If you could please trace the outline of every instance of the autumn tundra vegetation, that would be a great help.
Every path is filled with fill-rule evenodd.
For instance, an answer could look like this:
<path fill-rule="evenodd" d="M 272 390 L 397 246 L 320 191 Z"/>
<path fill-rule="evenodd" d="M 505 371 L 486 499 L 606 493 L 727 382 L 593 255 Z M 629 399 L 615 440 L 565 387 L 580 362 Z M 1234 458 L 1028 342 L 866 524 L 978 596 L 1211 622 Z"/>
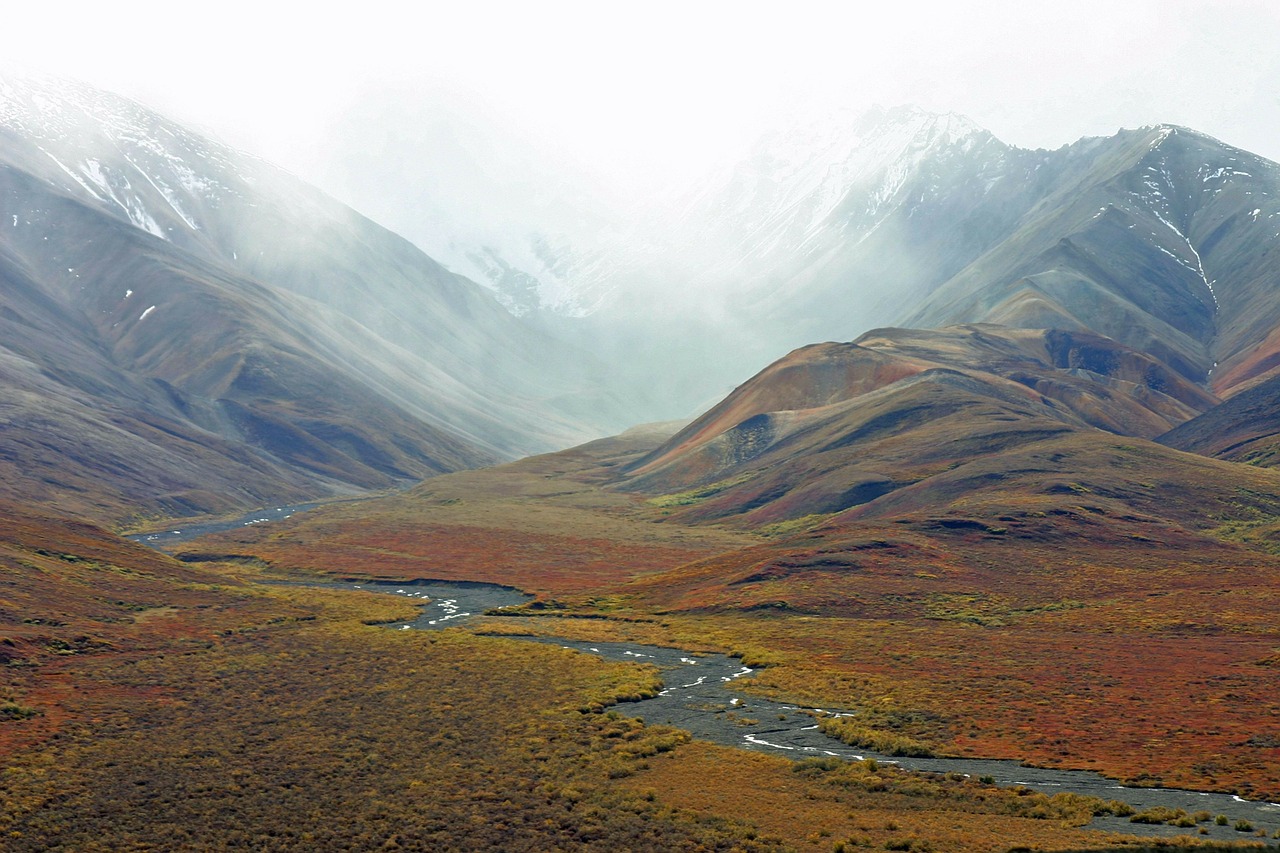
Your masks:
<path fill-rule="evenodd" d="M 12 509 L 4 526 L 3 565 L 21 605 L 4 612 L 5 691 L 3 832 L 8 849 L 143 849 L 239 846 L 273 849 L 524 849 L 1077 850 L 1193 843 L 1218 816 L 1134 811 L 1121 803 L 992 786 L 991 780 L 905 772 L 883 763 L 787 759 L 692 740 L 682 731 L 637 720 L 627 702 L 657 691 L 658 672 L 518 639 L 530 635 L 630 641 L 736 654 L 760 671 L 734 689 L 807 704 L 851 708 L 858 716 L 819 721 L 834 738 L 886 753 L 1010 757 L 1043 766 L 1092 769 L 1136 785 L 1165 784 L 1275 799 L 1280 790 L 1275 690 L 1277 635 L 1269 618 L 1277 597 L 1269 554 L 1239 545 L 1239 529 L 1260 536 L 1267 518 L 1241 495 L 1240 521 L 1184 516 L 1156 548 L 1142 519 L 1114 517 L 1096 485 L 1043 497 L 1002 495 L 1000 525 L 972 508 L 961 525 L 918 513 L 856 526 L 827 517 L 771 533 L 731 523 L 691 524 L 670 520 L 671 500 L 604 487 L 615 468 L 650 451 L 653 439 L 630 437 L 486 470 L 440 477 L 381 499 L 336 504 L 274 524 L 244 526 L 179 546 L 175 560 L 85 524 Z M 432 634 L 382 628 L 415 612 L 403 598 L 260 582 L 356 580 L 435 578 L 507 583 L 536 594 L 529 604 Z M 1101 814 L 1137 831 L 1152 824 L 1185 829 L 1176 840 L 1086 829 Z M 1257 843 L 1255 828 L 1230 826 L 1235 838 Z M 1015 590 L 993 580 L 1012 571 L 1022 580 Z M 12 579 L 35 572 L 43 583 L 19 585 Z"/>
<path fill-rule="evenodd" d="M 761 850 L 780 849 L 988 849 L 1013 837 L 1049 849 L 1081 849 L 1102 844 L 1098 834 L 1080 829 L 1096 814 L 1122 808 L 1087 798 L 996 788 L 980 780 L 908 773 L 876 762 L 795 761 L 691 741 L 685 732 L 632 718 L 625 700 L 652 694 L 660 683 L 652 666 L 613 663 L 552 646 L 483 635 L 483 627 L 433 633 L 385 630 L 380 624 L 406 618 L 416 609 L 404 599 L 370 593 L 255 583 L 265 570 L 240 563 L 182 564 L 81 523 L 50 529 L 52 519 L 12 510 L 2 528 L 4 575 L 36 571 L 45 583 L 24 605 L 22 621 L 5 616 L 6 706 L 24 709 L 0 725 L 6 756 L 0 824 L 6 850 L 286 849 Z M 652 623 L 573 619 L 574 626 L 640 626 Z M 735 633 L 712 622 L 712 645 Z"/>
<path fill-rule="evenodd" d="M 920 756 L 1003 759 L 1052 770 L 1089 770 L 1132 787 L 1175 787 L 1280 803 L 1280 343 L 1278 166 L 1189 129 L 1162 124 L 1040 152 L 1010 147 L 971 123 L 910 108 L 874 111 L 832 137 L 848 148 L 784 178 L 769 154 L 729 170 L 736 178 L 637 255 L 574 251 L 546 263 L 593 266 L 596 316 L 557 315 L 522 271 L 490 258 L 534 302 L 521 314 L 379 225 L 285 173 L 91 87 L 31 81 L 0 85 L 0 333 L 0 848 L 7 850 L 1097 850 L 1275 842 L 1273 819 L 1032 790 L 985 774 L 908 772 L 891 761 Z M 754 702 L 792 703 L 846 753 L 875 751 L 874 761 L 751 751 L 699 740 L 643 710 L 664 685 L 659 668 L 564 649 L 556 640 L 639 643 L 734 656 L 755 673 L 732 682 L 731 726 L 758 725 Z M 529 601 L 425 631 L 393 630 L 422 604 L 360 588 L 376 581 L 479 581 L 524 591 Z M 667 264 L 699 229 L 737 248 L 712 269 Z M 851 290 L 874 285 L 884 308 L 864 315 Z M 697 412 L 690 421 L 625 428 L 645 419 Z M 274 521 L 240 514 L 271 506 Z"/>

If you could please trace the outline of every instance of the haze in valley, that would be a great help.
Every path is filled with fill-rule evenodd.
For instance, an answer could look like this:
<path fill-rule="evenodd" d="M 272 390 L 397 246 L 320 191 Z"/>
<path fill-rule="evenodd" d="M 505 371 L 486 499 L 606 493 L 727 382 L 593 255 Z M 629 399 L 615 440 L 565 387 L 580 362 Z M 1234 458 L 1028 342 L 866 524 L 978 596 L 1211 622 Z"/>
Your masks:
<path fill-rule="evenodd" d="M 637 410 L 652 418 L 690 418 L 788 350 L 818 340 L 851 340 L 873 326 L 903 324 L 911 286 L 940 284 L 954 269 L 919 270 L 919 255 L 883 231 L 863 249 L 877 264 L 821 257 L 873 234 L 884 215 L 874 210 L 851 240 L 845 219 L 833 230 L 835 204 L 857 181 L 897 189 L 881 173 L 902 169 L 923 146 L 985 130 L 1010 147 L 1055 149 L 1085 136 L 1111 136 L 1119 128 L 1167 123 L 1190 127 L 1261 155 L 1280 159 L 1280 64 L 1272 48 L 1280 34 L 1280 10 L 1256 0 L 1149 2 L 1056 4 L 818 3 L 593 4 L 587 3 L 429 5 L 411 12 L 380 2 L 338 15 L 230 3 L 213 15 L 146 2 L 84 11 L 72 22 L 35 7 L 14 13 L 14 28 L 25 35 L 7 54 L 10 66 L 72 78 L 139 100 L 172 118 L 285 168 L 409 240 L 449 269 L 482 284 L 527 325 L 603 360 L 609 392 L 639 401 Z M 843 281 L 836 303 L 813 282 Z"/>

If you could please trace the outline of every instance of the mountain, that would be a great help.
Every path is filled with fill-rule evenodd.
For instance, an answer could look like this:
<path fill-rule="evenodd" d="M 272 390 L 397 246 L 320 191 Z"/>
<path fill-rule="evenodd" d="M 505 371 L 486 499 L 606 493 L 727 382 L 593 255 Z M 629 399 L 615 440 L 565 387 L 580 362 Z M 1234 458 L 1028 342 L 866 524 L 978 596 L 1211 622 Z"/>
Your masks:
<path fill-rule="evenodd" d="M 599 388 L 592 359 L 515 319 L 481 288 L 445 270 L 411 244 L 278 169 L 192 133 L 136 104 L 77 84 L 13 78 L 0 87 L 0 276 L 4 297 L 0 376 L 6 388 L 6 428 L 0 438 L 0 463 L 9 468 L 4 494 L 39 501 L 69 501 L 73 508 L 105 519 L 136 510 L 183 515 L 372 488 L 553 448 L 620 428 L 632 420 L 627 407 Z"/>
<path fill-rule="evenodd" d="M 1280 366 L 1280 321 L 1268 295 L 1275 282 L 1274 238 L 1280 231 L 1276 164 L 1186 128 L 1164 125 L 1085 139 L 1052 151 L 1011 147 L 965 117 L 904 106 L 858 113 L 839 110 L 781 125 L 759 139 L 746 155 L 685 188 L 628 208 L 560 198 L 588 227 L 576 232 L 562 209 L 548 230 L 524 229 L 470 251 L 485 260 L 491 287 L 501 278 L 523 293 L 520 311 L 551 332 L 601 354 L 617 390 L 661 395 L 648 417 L 673 417 L 698 410 L 791 349 L 820 340 L 846 341 L 877 325 L 923 328 L 972 323 L 1094 331 L 1157 357 L 1195 383 L 1212 376 L 1214 393 L 1221 395 Z M 658 389 L 649 378 L 667 377 Z"/>
<path fill-rule="evenodd" d="M 858 113 L 842 110 L 764 134 L 743 160 L 705 178 L 678 200 L 677 231 L 715 249 L 715 257 L 705 257 L 695 277 L 704 287 L 731 288 L 740 311 L 756 318 L 771 316 L 789 326 L 777 331 L 804 340 L 850 337 L 852 332 L 832 335 L 832 330 L 862 323 L 867 311 L 879 312 L 888 293 L 896 304 L 920 282 L 953 274 L 961 260 L 955 256 L 981 233 L 994 228 L 982 219 L 994 215 L 998 223 L 1008 214 L 976 210 L 966 186 L 941 186 L 942 180 L 985 187 L 1013 150 L 963 116 L 934 114 L 906 106 Z M 821 312 L 812 311 L 814 299 L 838 295 L 839 299 L 828 299 Z M 960 234 L 938 225 L 962 223 Z"/>
<path fill-rule="evenodd" d="M 905 107 L 832 115 L 767 134 L 747 157 L 622 223 L 623 216 L 574 187 L 542 232 L 516 227 L 539 208 L 494 217 L 502 240 L 486 246 L 464 218 L 452 243 L 445 203 L 431 220 L 445 242 L 514 286 L 499 300 L 374 223 L 278 169 L 200 137 L 129 101 L 72 84 L 10 80 L 0 92 L 0 184 L 8 228 L 0 228 L 0 270 L 6 287 L 4 380 L 15 390 L 1 463 L 35 476 L 41 501 L 72 493 L 101 518 L 137 503 L 167 513 L 211 510 L 372 488 L 567 445 L 638 422 L 712 409 L 629 481 L 639 489 L 701 488 L 795 452 L 818 467 L 787 475 L 754 498 L 753 517 L 834 511 L 865 494 L 833 473 L 820 439 L 936 398 L 950 411 L 1005 411 L 1025 422 L 1155 438 L 1270 377 L 1280 362 L 1280 316 L 1273 297 L 1277 166 L 1187 129 L 1162 125 L 1039 152 L 1006 145 L 965 118 Z M 494 159 L 498 183 L 537 166 L 502 146 L 475 148 L 461 129 L 453 143 L 473 160 Z M 716 405 L 741 377 L 814 340 L 851 340 L 875 320 L 898 329 L 792 355 Z M 510 252 L 524 240 L 559 277 L 552 288 Z M 777 502 L 810 474 L 825 482 L 812 496 Z M 891 455 L 860 468 L 881 490 Z M 578 207 L 584 243 L 562 228 Z M 959 424 L 975 436 L 991 424 L 985 415 Z"/>
<path fill-rule="evenodd" d="M 156 194 L 135 197 L 84 160 L 32 151 L 3 172 L 5 198 L 24 203 L 4 241 L 7 409 L 5 487 L 37 501 L 85 504 L 97 515 L 230 506 L 259 494 L 334 492 L 482 462 L 573 419 L 570 401 L 541 393 L 548 385 L 623 390 L 637 412 L 707 397 L 747 362 L 772 361 L 679 430 L 641 430 L 509 464 L 433 478 L 413 488 L 209 536 L 182 554 L 217 571 L 218 556 L 235 556 L 232 578 L 300 571 L 403 580 L 432 576 L 508 584 L 540 594 L 514 626 L 492 630 L 731 650 L 759 672 L 753 688 L 790 702 L 855 711 L 851 743 L 1092 768 L 1120 779 L 1275 800 L 1274 684 L 1280 473 L 1270 467 L 1279 433 L 1269 163 L 1182 128 L 1152 127 L 1043 152 L 1014 149 L 962 119 L 901 108 L 768 139 L 763 154 L 708 183 L 665 219 L 667 252 L 610 254 L 614 277 L 590 313 L 543 303 L 534 275 L 519 280 L 530 303 L 511 312 L 358 218 L 265 167 L 235 160 L 242 202 L 214 193 L 206 226 L 192 198 L 170 203 L 163 167 L 142 170 Z M 20 607 L 78 627 L 59 635 L 24 620 L 14 633 L 26 650 L 90 651 L 78 623 L 120 624 L 126 608 L 164 603 L 151 579 L 122 572 L 106 599 L 82 595 L 102 566 L 128 568 L 136 556 L 84 525 L 12 511 L 18 531 L 0 535 Z M 283 639 L 313 630 L 328 673 L 336 634 L 322 622 L 210 606 L 201 573 L 174 573 L 188 583 L 178 604 L 194 626 L 218 636 Z M 556 353 L 537 328 L 571 334 L 606 362 L 571 372 L 546 356 L 547 378 L 523 368 L 522 352 Z M 521 273 L 497 245 L 488 256 L 499 269 Z M 50 598 L 23 567 L 53 574 Z M 473 332 L 508 346 L 481 354 Z M 903 322 L 863 331 L 873 315 Z"/>
<path fill-rule="evenodd" d="M 1270 467 L 1280 464 L 1280 395 L 1280 377 L 1272 376 L 1237 392 L 1221 404 L 1161 435 L 1157 440 L 1167 446 L 1212 457 Z"/>
<path fill-rule="evenodd" d="M 964 118 L 903 107 L 774 134 L 762 140 L 754 155 L 693 195 L 681 226 L 709 242 L 736 240 L 732 267 L 705 270 L 696 280 L 712 285 L 718 275 L 735 279 L 734 305 L 770 341 L 847 340 L 874 323 L 923 328 L 978 322 L 1024 327 L 1092 330 L 1158 357 L 1195 382 L 1211 373 L 1217 394 L 1275 367 L 1275 264 L 1280 166 L 1185 128 L 1164 125 L 1084 140 L 1051 152 L 1010 147 Z"/>
<path fill-rule="evenodd" d="M 1217 404 L 1217 399 L 1153 358 L 1098 335 L 1056 330 L 1020 330 L 986 324 L 930 330 L 877 329 L 848 344 L 819 344 L 799 349 L 770 366 L 629 469 L 624 487 L 650 493 L 687 495 L 674 501 L 676 519 L 697 520 L 731 516 L 749 524 L 769 523 L 886 501 L 891 492 L 928 483 L 977 458 L 998 459 L 1025 446 L 1084 432 L 1154 438 Z"/>
<path fill-rule="evenodd" d="M 984 321 L 1018 325 L 1092 329 L 1149 352 L 1199 382 L 1211 377 L 1216 392 L 1225 394 L 1240 383 L 1270 369 L 1274 344 L 1268 342 L 1280 320 L 1273 295 L 1278 275 L 1275 264 L 1280 166 L 1184 128 L 1161 126 L 1083 142 L 1051 154 L 1045 166 L 1062 175 L 996 246 L 936 289 L 907 318 L 912 325 Z"/>
<path fill-rule="evenodd" d="M 1278 165 L 1183 127 L 1157 126 L 1081 141 L 1051 152 L 1014 149 L 960 119 L 902 110 L 885 112 L 839 141 L 808 171 L 803 156 L 759 157 L 709 194 L 720 222 L 758 236 L 743 243 L 741 310 L 769 320 L 773 335 L 806 327 L 818 342 L 794 350 L 746 381 L 665 443 L 614 476 L 615 487 L 645 496 L 672 524 L 713 522 L 765 533 L 776 541 L 655 577 L 646 595 L 659 607 L 764 607 L 775 596 L 829 613 L 846 612 L 892 587 L 894 600 L 911 601 L 919 572 L 963 562 L 976 589 L 1007 590 L 1022 565 L 1051 566 L 1079 548 L 1083 560 L 1146 573 L 1170 546 L 1196 566 L 1232 560 L 1265 566 L 1265 556 L 1229 557 L 1223 538 L 1274 550 L 1280 487 L 1273 474 L 1280 423 L 1276 246 L 1280 245 Z M 887 315 L 902 325 L 868 331 L 848 344 L 839 332 L 857 317 Z M 881 145 L 897 127 L 911 145 Z M 878 308 L 865 299 L 864 290 L 886 294 Z M 767 283 L 752 277 L 766 266 L 775 272 Z"/>
<path fill-rule="evenodd" d="M 410 87 L 367 91 L 317 143 L 325 151 L 319 181 L 349 203 L 401 234 L 451 270 L 485 286 L 514 315 L 543 311 L 572 317 L 589 313 L 599 295 L 569 284 L 570 274 L 580 281 L 590 265 L 601 260 L 598 252 L 599 236 L 620 221 L 621 206 L 553 151 L 518 136 L 505 120 L 470 98 Z"/>

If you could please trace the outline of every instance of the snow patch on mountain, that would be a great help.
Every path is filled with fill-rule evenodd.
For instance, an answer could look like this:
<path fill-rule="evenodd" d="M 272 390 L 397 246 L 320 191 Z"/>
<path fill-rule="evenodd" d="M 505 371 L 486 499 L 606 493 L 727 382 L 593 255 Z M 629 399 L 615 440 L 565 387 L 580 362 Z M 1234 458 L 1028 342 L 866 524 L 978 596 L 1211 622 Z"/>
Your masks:
<path fill-rule="evenodd" d="M 756 259 L 803 245 L 827 226 L 849 200 L 851 190 L 859 187 L 863 232 L 876 228 L 881 214 L 891 206 L 908 179 L 925 159 L 954 146 L 966 151 L 984 131 L 967 118 L 954 114 L 938 115 L 913 107 L 901 107 L 890 110 L 876 109 L 861 115 L 843 111 L 763 136 L 747 159 L 709 178 L 686 197 L 677 221 L 705 235 L 734 235 L 741 257 Z"/>
<path fill-rule="evenodd" d="M 464 225 L 450 233 L 414 235 L 422 248 L 453 271 L 488 286 L 511 313 L 522 315 L 537 311 L 568 317 L 584 317 L 638 300 L 673 305 L 694 296 L 711 302 L 742 286 L 746 278 L 763 278 L 771 268 L 790 268 L 829 249 L 833 241 L 865 241 L 899 205 L 929 200 L 941 190 L 916 180 L 924 165 L 945 154 L 986 156 L 976 148 L 993 137 L 969 119 L 955 114 L 938 115 L 911 106 L 865 112 L 838 110 L 799 122 L 788 122 L 761 137 L 746 156 L 683 188 L 673 188 L 636 204 L 580 210 L 575 217 L 558 208 L 557 224 L 501 220 L 488 228 Z M 468 222 L 465 212 L 456 221 L 442 215 L 427 217 L 444 225 Z M 987 177 L 987 193 L 1000 184 L 999 169 Z M 903 195 L 909 185 L 914 196 L 909 200 Z"/>
<path fill-rule="evenodd" d="M 65 188 L 91 202 L 110 206 L 137 228 L 167 240 L 174 229 L 201 230 L 200 208 L 237 194 L 236 184 L 249 183 L 242 174 L 244 164 L 252 160 L 189 132 L 132 101 L 72 81 L 49 77 L 7 75 L 0 78 L 0 130 L 8 130 L 13 146 L 32 145 L 59 169 Z M 73 152 L 92 149 L 100 155 L 82 159 Z"/>

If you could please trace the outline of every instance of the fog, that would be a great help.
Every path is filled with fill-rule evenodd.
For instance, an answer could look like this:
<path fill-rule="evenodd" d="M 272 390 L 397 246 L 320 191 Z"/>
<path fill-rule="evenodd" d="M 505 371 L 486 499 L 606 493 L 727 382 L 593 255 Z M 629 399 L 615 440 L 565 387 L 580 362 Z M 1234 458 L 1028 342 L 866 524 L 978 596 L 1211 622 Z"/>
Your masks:
<path fill-rule="evenodd" d="M 1280 10 L 1271 0 L 1090 0 L 1056 4 L 1011 2 L 853 4 L 744 2 L 605 4 L 587 2 L 428 4 L 413 10 L 374 1 L 328 15 L 232 1 L 195 11 L 154 2 L 125 2 L 68 13 L 52 6 L 7 10 L 9 65 L 77 78 L 135 99 L 307 179 L 413 242 L 456 271 L 496 288 L 509 310 L 612 357 L 632 382 L 669 367 L 672 410 L 714 390 L 680 387 L 679 366 L 697 362 L 728 384 L 816 334 L 846 339 L 893 317 L 884 295 L 859 281 L 826 316 L 762 337 L 759 318 L 786 312 L 767 259 L 744 259 L 742 244 L 691 213 L 699 197 L 752 152 L 760 136 L 903 103 L 966 116 L 1014 146 L 1056 148 L 1084 136 L 1162 122 L 1187 125 L 1276 160 L 1280 158 Z M 878 278 L 890 283 L 912 260 L 903 253 Z"/>
<path fill-rule="evenodd" d="M 6 11 L 8 61 L 63 74 L 146 101 L 309 178 L 325 167 L 319 136 L 373 88 L 445 85 L 508 122 L 513 133 L 538 141 L 629 189 L 652 185 L 666 175 L 689 178 L 772 123 L 780 110 L 801 101 L 857 107 L 910 102 L 932 110 L 962 112 L 1014 145 L 1054 147 L 1082 136 L 1164 121 L 1186 124 L 1273 158 L 1280 158 L 1280 59 L 1273 48 L 1280 33 L 1280 11 L 1270 0 L 1085 0 L 1069 3 L 797 2 L 784 8 L 764 2 L 601 4 L 588 2 L 428 4 L 412 11 L 376 0 L 332 14 L 230 0 L 211 8 L 127 1 L 68 13 L 65 7 L 28 4 Z"/>

